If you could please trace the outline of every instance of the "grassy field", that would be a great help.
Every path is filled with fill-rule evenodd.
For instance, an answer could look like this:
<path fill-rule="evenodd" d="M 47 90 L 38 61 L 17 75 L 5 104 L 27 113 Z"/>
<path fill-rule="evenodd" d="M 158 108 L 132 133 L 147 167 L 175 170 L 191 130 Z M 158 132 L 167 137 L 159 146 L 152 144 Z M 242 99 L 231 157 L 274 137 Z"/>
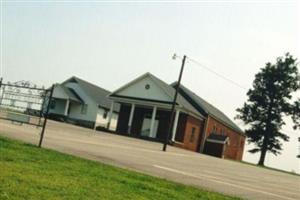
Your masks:
<path fill-rule="evenodd" d="M 176 199 L 219 200 L 223 199 L 230 200 L 239 198 L 230 197 L 220 194 L 206 191 L 196 188 L 179 184 L 153 177 L 107 165 L 97 162 L 86 160 L 54 151 L 45 149 L 40 149 L 32 145 L 0 137 L 0 200 L 10 199 L 36 199 L 38 200 L 49 199 L 53 200 L 58 199 L 80 199 L 84 200 L 89 199 L 110 199 L 114 200 L 135 199 L 144 199 L 163 200 L 168 199 L 172 200 Z"/>

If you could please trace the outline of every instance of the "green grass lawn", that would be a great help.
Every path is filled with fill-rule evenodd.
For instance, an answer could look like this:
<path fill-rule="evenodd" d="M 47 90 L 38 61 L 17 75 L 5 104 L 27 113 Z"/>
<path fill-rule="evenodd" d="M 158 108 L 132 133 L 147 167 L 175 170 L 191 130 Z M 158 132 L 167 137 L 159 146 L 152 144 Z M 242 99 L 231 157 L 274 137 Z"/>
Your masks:
<path fill-rule="evenodd" d="M 172 200 L 177 199 L 183 200 L 190 199 L 205 199 L 216 200 L 225 199 L 230 200 L 239 198 L 230 197 L 220 194 L 206 191 L 146 175 L 96 162 L 79 158 L 54 151 L 45 149 L 40 149 L 32 145 L 0 137 L 0 200 L 10 199 L 35 199 L 39 200 L 48 199 L 54 200 L 59 199 L 80 199 L 84 200 L 89 199 L 113 199 L 111 200 L 144 199 L 163 200 L 168 199 Z"/>

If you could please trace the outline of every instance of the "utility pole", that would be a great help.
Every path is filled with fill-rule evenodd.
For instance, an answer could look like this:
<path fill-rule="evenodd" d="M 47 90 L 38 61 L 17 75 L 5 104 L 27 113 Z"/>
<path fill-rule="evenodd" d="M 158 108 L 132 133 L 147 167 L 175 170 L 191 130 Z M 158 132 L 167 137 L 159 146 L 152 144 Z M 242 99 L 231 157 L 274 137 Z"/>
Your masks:
<path fill-rule="evenodd" d="M 169 139 L 172 129 L 174 121 L 175 112 L 175 108 L 178 94 L 179 89 L 182 76 L 185 63 L 186 59 L 186 55 L 185 54 L 182 60 L 182 63 L 180 72 L 178 80 L 176 87 L 176 90 L 174 96 L 173 103 L 172 101 L 171 115 L 169 123 L 169 127 L 163 146 L 163 151 L 166 151 L 167 145 L 169 141 Z"/>
<path fill-rule="evenodd" d="M 300 144 L 299 147 L 298 146 L 299 150 L 299 155 L 298 153 L 297 158 L 300 158 Z M 298 142 L 300 143 L 300 137 L 298 137 Z"/>

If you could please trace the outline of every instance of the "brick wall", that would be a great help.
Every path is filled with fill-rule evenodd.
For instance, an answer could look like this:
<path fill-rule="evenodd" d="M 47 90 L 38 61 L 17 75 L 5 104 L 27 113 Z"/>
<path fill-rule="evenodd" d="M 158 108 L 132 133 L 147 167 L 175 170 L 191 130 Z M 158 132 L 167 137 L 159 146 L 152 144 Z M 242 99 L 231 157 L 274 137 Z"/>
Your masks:
<path fill-rule="evenodd" d="M 186 121 L 184 133 L 183 143 L 175 143 L 175 146 L 181 147 L 186 149 L 194 151 L 198 151 L 202 132 L 203 128 L 204 122 L 191 116 L 187 116 Z"/>
<path fill-rule="evenodd" d="M 218 134 L 226 134 L 229 138 L 229 144 L 225 146 L 224 154 L 224 158 L 232 159 L 237 160 L 241 160 L 243 155 L 244 146 L 245 140 L 245 136 L 240 134 L 213 118 L 209 116 L 207 125 L 206 130 L 204 130 L 204 122 L 191 116 L 181 113 L 178 124 L 176 136 L 176 143 L 173 145 L 194 151 L 199 151 L 199 147 L 203 131 L 205 131 L 205 138 L 214 131 Z M 166 111 L 162 111 L 158 110 L 157 115 L 158 119 L 160 120 L 158 129 L 157 138 L 158 140 L 162 140 L 165 138 L 166 132 L 168 129 L 169 117 L 170 113 Z M 149 109 L 136 108 L 133 122 L 132 127 L 132 135 L 139 136 L 143 118 L 144 114 L 149 114 L 149 115 L 153 112 Z M 118 123 L 117 128 L 117 132 L 121 133 L 126 134 L 128 125 L 128 121 L 130 110 L 130 106 L 122 105 L 120 110 Z"/>
<path fill-rule="evenodd" d="M 209 120 L 207 126 L 207 128 L 205 134 L 207 138 L 209 134 L 210 134 L 214 132 L 217 134 L 223 134 L 228 136 L 229 138 L 229 144 L 225 146 L 224 157 L 225 158 L 236 160 L 242 160 L 243 153 L 245 141 L 245 136 L 244 136 L 230 128 L 224 125 L 220 122 L 213 118 L 209 116 Z"/>

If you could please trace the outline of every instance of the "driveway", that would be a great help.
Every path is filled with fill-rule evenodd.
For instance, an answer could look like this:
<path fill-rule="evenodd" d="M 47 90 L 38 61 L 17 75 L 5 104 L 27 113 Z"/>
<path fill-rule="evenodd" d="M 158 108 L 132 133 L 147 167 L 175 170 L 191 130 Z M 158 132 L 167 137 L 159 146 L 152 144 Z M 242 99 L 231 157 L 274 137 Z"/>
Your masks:
<path fill-rule="evenodd" d="M 197 153 L 169 146 L 166 152 L 161 152 L 162 144 L 96 131 L 62 123 L 52 121 L 48 121 L 44 139 L 43 147 L 78 156 L 107 163 L 121 167 L 130 169 L 174 181 L 223 193 L 248 199 L 261 200 L 300 200 L 300 176 L 292 175 L 272 170 L 265 169 L 237 162 L 215 158 Z M 38 144 L 40 128 L 26 125 L 15 125 L 8 121 L 0 120 L 0 134 L 8 137 L 17 139 L 36 144 Z"/>

